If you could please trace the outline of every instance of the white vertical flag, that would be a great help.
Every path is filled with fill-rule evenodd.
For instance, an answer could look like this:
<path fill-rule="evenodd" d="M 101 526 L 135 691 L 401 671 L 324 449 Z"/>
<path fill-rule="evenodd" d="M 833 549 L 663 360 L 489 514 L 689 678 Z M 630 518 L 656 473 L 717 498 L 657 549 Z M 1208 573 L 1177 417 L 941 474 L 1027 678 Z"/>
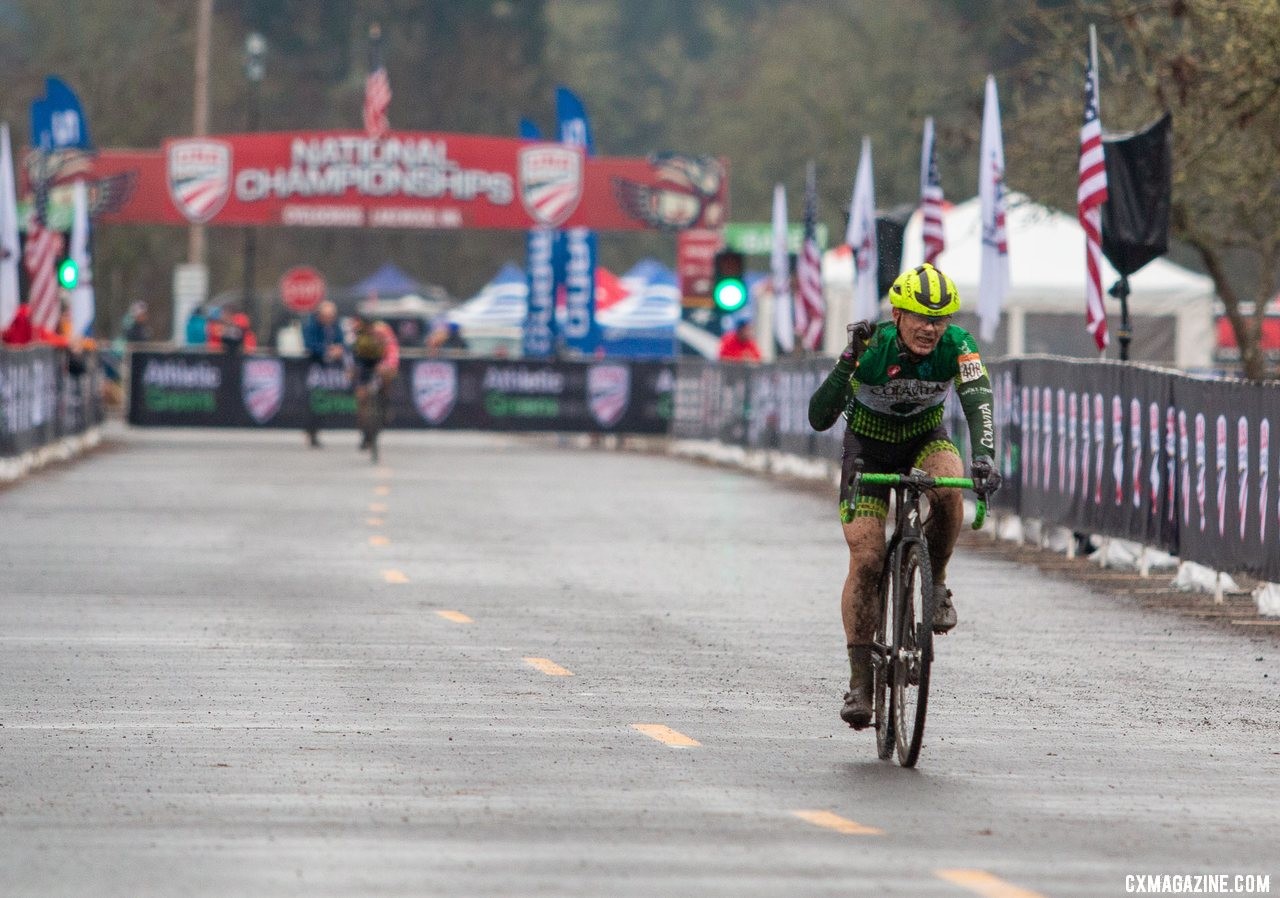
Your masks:
<path fill-rule="evenodd" d="M 781 350 L 786 353 L 793 352 L 795 334 L 790 286 L 790 272 L 788 246 L 788 224 L 785 186 L 780 183 L 775 185 L 772 219 L 771 283 L 774 300 L 774 328 L 776 341 Z"/>
<path fill-rule="evenodd" d="M 70 305 L 72 332 L 75 336 L 86 336 L 91 328 L 95 317 L 95 300 L 89 251 L 89 224 L 87 187 L 83 180 L 77 180 L 73 187 L 74 216 L 70 238 L 69 255 L 77 267 L 78 281 L 72 292 Z"/>
<path fill-rule="evenodd" d="M 980 151 L 979 189 L 982 229 L 982 253 L 979 282 L 978 311 L 981 340 L 988 341 L 994 339 L 999 323 L 1001 311 L 1010 282 L 1008 237 L 1006 227 L 1005 170 L 1000 119 L 995 78 L 987 76 Z"/>
<path fill-rule="evenodd" d="M 866 320 L 875 322 L 879 315 L 878 256 L 875 223 L 875 204 L 872 173 L 872 153 L 870 139 L 864 137 L 855 182 L 845 240 L 852 250 L 854 257 L 854 302 L 852 312 L 852 321 Z"/>
<path fill-rule="evenodd" d="M 8 123 L 0 123 L 0 329 L 7 327 L 17 310 L 20 301 L 19 272 L 18 266 L 21 255 L 18 233 L 15 181 Z"/>

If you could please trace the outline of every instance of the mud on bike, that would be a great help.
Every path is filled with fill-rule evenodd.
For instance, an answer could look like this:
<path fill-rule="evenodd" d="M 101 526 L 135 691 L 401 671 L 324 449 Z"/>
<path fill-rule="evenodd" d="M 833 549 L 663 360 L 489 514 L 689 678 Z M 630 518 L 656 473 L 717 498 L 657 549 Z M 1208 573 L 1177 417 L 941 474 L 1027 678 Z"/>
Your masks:
<path fill-rule="evenodd" d="M 933 619 L 935 599 L 930 559 L 920 508 L 922 493 L 934 488 L 972 489 L 977 496 L 973 529 L 980 529 L 986 514 L 986 495 L 971 478 L 934 477 L 914 467 L 908 475 L 856 473 L 853 488 L 855 496 L 862 484 L 890 486 L 894 499 L 895 519 L 879 581 L 879 620 L 872 651 L 874 727 L 879 758 L 888 760 L 896 749 L 898 762 L 905 767 L 914 767 L 918 759 L 923 738 L 933 652 Z"/>

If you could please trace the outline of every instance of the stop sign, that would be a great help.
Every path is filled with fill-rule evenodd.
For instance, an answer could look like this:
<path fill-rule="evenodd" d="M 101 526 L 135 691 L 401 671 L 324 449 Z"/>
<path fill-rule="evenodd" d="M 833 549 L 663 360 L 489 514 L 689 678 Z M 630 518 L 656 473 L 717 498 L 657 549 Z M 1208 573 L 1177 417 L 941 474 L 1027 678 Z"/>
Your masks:
<path fill-rule="evenodd" d="M 324 279 L 317 271 L 309 266 L 296 266 L 285 272 L 280 281 L 280 291 L 283 304 L 289 309 L 298 313 L 312 312 L 325 298 L 326 286 Z"/>

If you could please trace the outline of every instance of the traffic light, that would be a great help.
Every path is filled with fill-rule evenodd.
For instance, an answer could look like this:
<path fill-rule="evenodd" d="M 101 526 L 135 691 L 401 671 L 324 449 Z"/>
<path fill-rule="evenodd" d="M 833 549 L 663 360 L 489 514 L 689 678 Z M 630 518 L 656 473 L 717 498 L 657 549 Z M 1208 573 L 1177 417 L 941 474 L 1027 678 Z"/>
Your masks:
<path fill-rule="evenodd" d="M 78 284 L 78 266 L 74 259 L 69 257 L 61 260 L 58 265 L 57 270 L 57 279 L 60 287 L 70 290 L 75 288 Z"/>
<path fill-rule="evenodd" d="M 714 276 L 712 290 L 712 296 L 716 307 L 723 312 L 736 312 L 747 304 L 748 295 L 745 279 L 744 255 L 740 252 L 729 250 L 722 250 L 714 256 Z"/>

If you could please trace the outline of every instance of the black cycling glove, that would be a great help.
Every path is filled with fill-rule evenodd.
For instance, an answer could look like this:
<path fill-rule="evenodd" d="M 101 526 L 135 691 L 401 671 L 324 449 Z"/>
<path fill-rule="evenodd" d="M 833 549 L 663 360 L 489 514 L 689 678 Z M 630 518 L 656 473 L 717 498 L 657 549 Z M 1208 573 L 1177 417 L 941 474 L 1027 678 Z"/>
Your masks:
<path fill-rule="evenodd" d="M 991 458 L 986 456 L 980 456 L 973 459 L 971 466 L 971 476 L 975 483 L 975 490 L 985 495 L 989 495 L 997 491 L 1002 483 L 1002 476 L 995 466 Z"/>
<path fill-rule="evenodd" d="M 851 324 L 847 327 L 849 342 L 840 356 L 841 359 L 850 362 L 855 362 L 864 350 L 868 341 L 873 337 L 875 330 L 874 323 L 864 320 Z"/>

